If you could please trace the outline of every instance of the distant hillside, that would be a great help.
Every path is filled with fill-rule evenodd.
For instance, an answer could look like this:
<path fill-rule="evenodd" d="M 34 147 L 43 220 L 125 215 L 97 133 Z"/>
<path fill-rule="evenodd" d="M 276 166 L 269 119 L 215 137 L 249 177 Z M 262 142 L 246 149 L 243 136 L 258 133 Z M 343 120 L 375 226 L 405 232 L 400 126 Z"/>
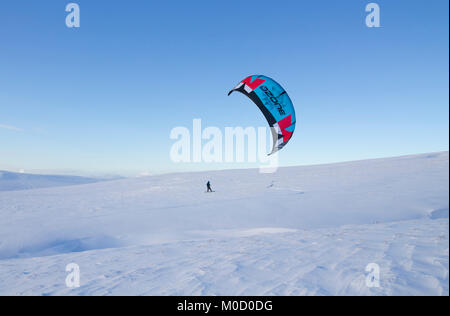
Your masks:
<path fill-rule="evenodd" d="M 6 191 L 27 190 L 32 189 L 52 187 L 67 186 L 85 184 L 99 182 L 100 180 L 91 178 L 72 176 L 48 175 L 37 175 L 31 174 L 17 173 L 5 171 L 0 171 L 0 191 Z"/>

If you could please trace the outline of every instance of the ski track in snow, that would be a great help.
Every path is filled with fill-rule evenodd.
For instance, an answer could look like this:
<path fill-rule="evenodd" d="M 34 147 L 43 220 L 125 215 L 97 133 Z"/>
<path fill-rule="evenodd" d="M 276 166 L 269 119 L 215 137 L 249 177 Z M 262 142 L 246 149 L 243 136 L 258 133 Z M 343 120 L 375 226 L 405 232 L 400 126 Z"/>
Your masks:
<path fill-rule="evenodd" d="M 449 263 L 448 152 L 441 153 L 316 166 L 282 168 L 273 175 L 260 174 L 255 170 L 240 170 L 168 175 L 26 191 L 0 192 L 0 295 L 449 295 Z M 74 262 L 81 268 L 81 288 L 67 289 L 65 265 Z M 370 262 L 380 265 L 380 288 L 366 287 L 366 267 Z M 206 180 L 211 180 L 215 194 L 203 194 Z"/>

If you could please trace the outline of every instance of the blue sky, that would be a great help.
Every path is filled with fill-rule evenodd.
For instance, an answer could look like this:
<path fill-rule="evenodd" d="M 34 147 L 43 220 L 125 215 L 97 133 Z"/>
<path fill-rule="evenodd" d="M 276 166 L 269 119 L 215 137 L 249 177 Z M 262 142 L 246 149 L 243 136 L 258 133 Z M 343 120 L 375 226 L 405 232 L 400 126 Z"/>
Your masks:
<path fill-rule="evenodd" d="M 377 1 L 381 9 L 381 28 L 367 28 L 365 7 L 370 1 L 354 0 L 276 1 L 97 1 L 78 0 L 81 10 L 81 28 L 69 29 L 65 24 L 67 1 L 58 0 L 38 1 L 15 0 L 2 3 L 0 11 L 0 169 L 34 171 L 134 174 L 208 169 L 241 168 L 248 165 L 173 164 L 168 154 L 174 141 L 169 139 L 170 130 L 177 126 L 191 127 L 193 118 L 202 118 L 204 126 L 266 126 L 264 118 L 255 106 L 242 95 L 226 96 L 238 81 L 251 74 L 263 74 L 274 78 L 286 88 L 296 108 L 298 122 L 294 137 L 280 154 L 281 165 L 304 165 L 448 150 L 449 81 L 448 1 Z"/>

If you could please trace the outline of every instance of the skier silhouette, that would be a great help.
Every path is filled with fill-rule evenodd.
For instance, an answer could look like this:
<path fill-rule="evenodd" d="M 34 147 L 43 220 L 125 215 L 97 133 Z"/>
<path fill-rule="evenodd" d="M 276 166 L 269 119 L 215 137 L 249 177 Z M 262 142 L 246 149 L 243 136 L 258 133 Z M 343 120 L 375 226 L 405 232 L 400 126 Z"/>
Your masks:
<path fill-rule="evenodd" d="M 206 185 L 207 185 L 207 192 L 213 192 L 211 188 L 211 185 L 209 180 Z"/>

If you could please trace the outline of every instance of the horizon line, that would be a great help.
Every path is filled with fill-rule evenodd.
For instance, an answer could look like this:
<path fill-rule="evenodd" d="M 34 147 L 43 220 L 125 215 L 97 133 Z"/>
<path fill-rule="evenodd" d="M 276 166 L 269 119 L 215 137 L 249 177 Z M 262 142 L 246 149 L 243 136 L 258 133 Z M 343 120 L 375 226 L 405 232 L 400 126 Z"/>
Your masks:
<path fill-rule="evenodd" d="M 0 168 L 0 172 L 6 172 L 18 174 L 31 175 L 62 176 L 74 176 L 88 178 L 103 179 L 108 180 L 109 177 L 112 180 L 139 178 L 155 176 L 178 174 L 180 174 L 210 172 L 216 172 L 238 170 L 255 170 L 260 169 L 257 167 L 250 168 L 232 168 L 214 169 L 196 170 L 188 171 L 190 170 L 148 173 L 148 175 L 143 175 L 145 172 L 137 173 L 133 176 L 125 176 L 119 172 L 103 172 L 77 171 L 64 173 L 64 171 L 55 169 L 54 171 L 48 170 L 48 174 L 45 169 L 38 173 L 32 171 L 37 169 L 31 169 L 28 173 L 24 169 L 12 170 L 9 168 Z M 362 159 L 349 160 L 312 164 L 289 165 L 279 166 L 278 169 L 287 168 L 298 167 L 319 166 L 336 165 L 357 162 L 378 160 L 387 159 L 405 158 L 409 157 L 427 155 L 435 155 L 449 153 L 449 150 L 442 150 L 444 151 L 427 152 L 381 157 Z"/>

